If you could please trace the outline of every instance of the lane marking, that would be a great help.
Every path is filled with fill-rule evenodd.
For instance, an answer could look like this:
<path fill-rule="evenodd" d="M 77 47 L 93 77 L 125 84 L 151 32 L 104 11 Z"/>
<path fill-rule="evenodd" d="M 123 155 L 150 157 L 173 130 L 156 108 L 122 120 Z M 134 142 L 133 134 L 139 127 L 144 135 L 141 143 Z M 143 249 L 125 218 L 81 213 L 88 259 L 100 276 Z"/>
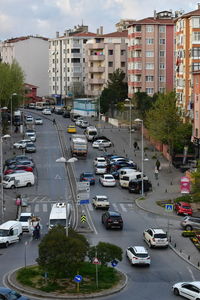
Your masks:
<path fill-rule="evenodd" d="M 190 267 L 188 265 L 187 268 L 191 276 L 193 281 L 195 281 L 195 277 Z"/>
<path fill-rule="evenodd" d="M 34 212 L 37 212 L 35 213 L 39 212 L 39 204 L 35 204 Z"/>
<path fill-rule="evenodd" d="M 117 203 L 112 203 L 112 205 L 117 212 L 118 208 L 116 204 Z"/>
<path fill-rule="evenodd" d="M 123 206 L 125 205 L 121 203 L 119 204 L 121 208 L 121 209 L 123 212 L 127 212 L 127 210 L 125 206 Z"/>
<path fill-rule="evenodd" d="M 91 229 L 93 228 L 95 234 L 97 235 L 98 233 L 95 226 L 89 211 L 88 206 L 89 205 L 85 205 L 85 208 L 87 212 L 88 222 L 89 220 L 90 221 L 90 225 L 89 222 L 87 223 L 89 224 Z"/>
<path fill-rule="evenodd" d="M 91 211 L 93 211 L 94 210 L 92 204 L 90 202 L 88 205 L 88 209 Z"/>
<path fill-rule="evenodd" d="M 44 203 L 42 204 L 43 208 L 43 212 L 47 212 L 48 211 L 47 204 L 48 203 Z"/>
<path fill-rule="evenodd" d="M 40 201 L 41 202 L 42 202 L 48 197 L 45 196 L 41 198 Z"/>

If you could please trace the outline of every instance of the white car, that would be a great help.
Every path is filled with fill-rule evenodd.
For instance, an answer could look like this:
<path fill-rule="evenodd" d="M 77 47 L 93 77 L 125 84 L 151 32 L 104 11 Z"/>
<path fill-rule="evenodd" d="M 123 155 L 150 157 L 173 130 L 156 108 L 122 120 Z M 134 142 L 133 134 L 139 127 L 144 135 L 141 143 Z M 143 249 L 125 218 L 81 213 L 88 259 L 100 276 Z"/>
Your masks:
<path fill-rule="evenodd" d="M 30 138 L 29 140 L 22 140 L 13 144 L 13 147 L 17 149 L 25 149 L 26 145 L 26 144 L 31 142 Z"/>
<path fill-rule="evenodd" d="M 126 253 L 127 256 L 130 261 L 132 265 L 139 264 L 143 265 L 145 264 L 149 266 L 150 266 L 151 261 L 150 257 L 146 248 L 142 246 L 131 246 L 127 248 Z"/>
<path fill-rule="evenodd" d="M 83 120 L 83 118 L 79 118 L 75 121 L 75 125 L 80 126 Z"/>
<path fill-rule="evenodd" d="M 49 109 L 43 109 L 42 112 L 44 115 L 51 115 L 51 110 Z"/>
<path fill-rule="evenodd" d="M 25 131 L 25 136 L 29 138 L 30 138 L 31 141 L 35 142 L 36 140 L 36 133 L 35 132 L 31 132 L 27 131 L 26 133 Z"/>
<path fill-rule="evenodd" d="M 192 299 L 196 300 L 200 299 L 200 281 L 194 281 L 192 282 L 181 282 L 174 284 L 172 288 L 174 295 L 179 296 L 179 295 L 182 296 L 187 299 Z"/>
<path fill-rule="evenodd" d="M 35 125 L 42 125 L 43 124 L 43 120 L 40 118 L 35 118 Z"/>
<path fill-rule="evenodd" d="M 30 228 L 30 220 L 32 217 L 32 213 L 26 212 L 20 214 L 19 222 L 20 222 L 22 226 L 22 230 L 25 231 L 27 231 L 28 232 Z"/>
<path fill-rule="evenodd" d="M 108 202 L 108 197 L 104 195 L 97 195 L 92 199 L 92 203 L 96 209 L 99 208 L 105 209 L 109 209 L 110 205 L 109 200 Z"/>
<path fill-rule="evenodd" d="M 112 145 L 111 141 L 100 139 L 95 141 L 94 141 L 92 145 L 93 148 L 104 148 L 111 147 Z"/>
<path fill-rule="evenodd" d="M 153 247 L 168 247 L 168 240 L 166 232 L 165 232 L 161 229 L 154 229 L 150 228 L 146 230 L 143 233 L 144 240 L 146 241 L 150 248 Z"/>
<path fill-rule="evenodd" d="M 116 158 L 114 158 L 110 160 L 110 163 L 115 163 L 123 161 L 129 163 L 133 163 L 133 160 L 129 160 L 128 158 L 120 157 Z"/>
<path fill-rule="evenodd" d="M 114 186 L 116 185 L 116 181 L 114 177 L 112 176 L 114 175 L 108 174 L 104 174 L 100 176 L 99 182 L 104 186 Z"/>
<path fill-rule="evenodd" d="M 99 175 L 97 174 L 103 174 L 107 173 L 107 167 L 100 164 L 97 164 L 95 167 L 95 174 Z"/>
<path fill-rule="evenodd" d="M 97 165 L 101 166 L 99 165 L 103 166 L 107 166 L 107 162 L 105 158 L 103 157 L 96 157 L 93 162 L 95 166 Z"/>

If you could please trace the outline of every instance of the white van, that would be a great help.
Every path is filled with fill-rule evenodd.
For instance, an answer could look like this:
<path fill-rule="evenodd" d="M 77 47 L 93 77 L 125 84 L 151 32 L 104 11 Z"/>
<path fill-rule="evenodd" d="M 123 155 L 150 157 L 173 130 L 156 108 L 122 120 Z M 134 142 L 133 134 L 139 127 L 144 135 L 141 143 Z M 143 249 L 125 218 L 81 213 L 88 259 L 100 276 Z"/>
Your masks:
<path fill-rule="evenodd" d="M 26 186 L 29 187 L 33 185 L 34 185 L 35 181 L 35 177 L 33 173 L 31 172 L 25 172 L 23 173 L 16 173 L 5 175 L 3 178 L 3 187 L 9 189 L 9 188 L 13 189 L 13 188 Z"/>
<path fill-rule="evenodd" d="M 71 215 L 71 204 L 68 203 L 67 206 L 67 210 L 66 207 L 66 203 L 54 203 L 52 207 L 49 218 L 49 229 L 51 229 L 55 226 L 57 225 L 61 225 L 65 227 L 66 227 L 67 219 L 67 213 L 68 215 L 68 226 L 70 225 Z"/>
<path fill-rule="evenodd" d="M 17 242 L 21 240 L 22 232 L 22 226 L 20 222 L 18 221 L 8 221 L 0 225 L 0 245 L 3 245 L 8 248 L 9 244 Z"/>
<path fill-rule="evenodd" d="M 134 173 L 124 175 L 120 178 L 119 182 L 120 186 L 124 188 L 128 188 L 129 184 L 130 181 L 133 180 L 140 179 L 141 177 L 141 172 L 137 172 L 139 171 L 135 172 L 132 172 Z M 143 179 L 147 179 L 148 181 L 148 177 L 144 175 L 143 178 Z"/>
<path fill-rule="evenodd" d="M 85 134 L 88 140 L 88 141 L 92 141 L 94 137 L 98 134 L 97 130 L 95 126 L 88 126 L 85 131 Z"/>
<path fill-rule="evenodd" d="M 128 175 L 129 175 L 133 173 L 138 172 L 138 170 L 131 168 L 123 168 L 119 170 L 118 171 L 119 175 L 119 179 L 123 177 L 121 176 Z"/>

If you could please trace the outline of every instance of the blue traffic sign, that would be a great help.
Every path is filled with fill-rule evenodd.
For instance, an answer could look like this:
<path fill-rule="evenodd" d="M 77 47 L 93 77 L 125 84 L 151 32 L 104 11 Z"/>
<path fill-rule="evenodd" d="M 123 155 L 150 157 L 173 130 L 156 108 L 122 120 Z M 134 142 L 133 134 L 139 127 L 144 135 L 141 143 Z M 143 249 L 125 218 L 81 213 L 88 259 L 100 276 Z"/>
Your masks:
<path fill-rule="evenodd" d="M 78 283 L 82 281 L 82 279 L 83 279 L 81 275 L 77 275 L 74 277 L 74 281 Z"/>
<path fill-rule="evenodd" d="M 114 267 L 116 267 L 118 263 L 118 261 L 114 259 L 115 260 L 111 261 L 111 265 Z"/>
<path fill-rule="evenodd" d="M 165 206 L 165 210 L 168 211 L 173 211 L 173 204 L 166 204 Z"/>
<path fill-rule="evenodd" d="M 83 204 L 89 204 L 89 199 L 85 200 L 80 200 L 80 202 L 78 203 Z"/>

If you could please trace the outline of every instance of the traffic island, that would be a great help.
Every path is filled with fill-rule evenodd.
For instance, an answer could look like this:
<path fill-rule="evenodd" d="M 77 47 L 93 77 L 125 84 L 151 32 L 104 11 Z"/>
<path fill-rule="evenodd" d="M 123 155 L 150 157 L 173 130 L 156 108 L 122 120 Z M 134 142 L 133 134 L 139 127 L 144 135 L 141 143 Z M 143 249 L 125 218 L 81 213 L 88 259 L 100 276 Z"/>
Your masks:
<path fill-rule="evenodd" d="M 79 273 L 83 275 L 76 275 L 72 278 L 64 278 L 53 280 L 48 279 L 48 274 L 42 274 L 38 266 L 36 265 L 25 268 L 20 268 L 5 275 L 4 281 L 5 285 L 29 297 L 35 297 L 39 299 L 75 299 L 90 298 L 106 296 L 119 292 L 127 285 L 127 276 L 120 271 L 110 267 L 98 266 L 98 282 L 95 274 L 96 272 L 96 267 L 88 263 L 87 268 L 84 266 L 82 270 L 80 267 Z M 87 270 L 84 271 L 85 267 Z"/>

